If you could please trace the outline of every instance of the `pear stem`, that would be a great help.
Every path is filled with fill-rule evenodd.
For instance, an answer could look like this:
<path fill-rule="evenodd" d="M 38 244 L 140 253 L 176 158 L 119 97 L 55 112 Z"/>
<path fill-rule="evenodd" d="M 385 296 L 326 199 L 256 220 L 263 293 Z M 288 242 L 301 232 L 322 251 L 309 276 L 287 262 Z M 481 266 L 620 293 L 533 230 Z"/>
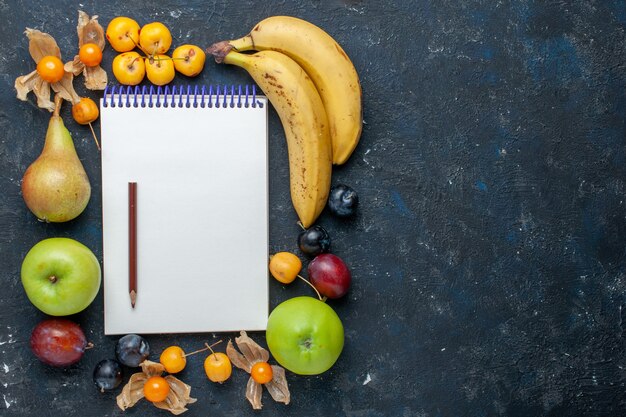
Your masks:
<path fill-rule="evenodd" d="M 96 135 L 92 125 L 90 121 L 88 124 L 92 133 L 94 140 L 96 144 L 98 150 L 100 151 L 101 149 Z"/>
<path fill-rule="evenodd" d="M 302 222 L 300 221 L 298 221 L 297 224 L 305 231 L 307 230 L 304 226 Z"/>
<path fill-rule="evenodd" d="M 325 301 L 325 297 L 324 296 L 324 300 L 321 295 L 315 286 L 311 283 L 305 278 L 298 274 L 297 277 L 309 285 L 316 293 L 320 301 Z"/>
<path fill-rule="evenodd" d="M 60 115 L 60 110 L 63 99 L 59 94 L 56 94 L 54 100 L 55 108 L 53 114 L 53 116 L 59 117 Z"/>

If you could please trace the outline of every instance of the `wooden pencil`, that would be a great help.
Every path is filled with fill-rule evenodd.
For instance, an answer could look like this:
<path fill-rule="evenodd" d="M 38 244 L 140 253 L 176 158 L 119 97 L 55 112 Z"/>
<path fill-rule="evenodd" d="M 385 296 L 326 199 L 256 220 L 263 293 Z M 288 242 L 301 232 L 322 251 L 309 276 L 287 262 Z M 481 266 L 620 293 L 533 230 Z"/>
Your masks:
<path fill-rule="evenodd" d="M 137 215 L 136 201 L 137 191 L 137 186 L 136 182 L 129 182 L 128 186 L 129 194 L 129 294 L 132 308 L 135 308 L 135 305 L 137 297 L 137 223 L 136 225 Z"/>

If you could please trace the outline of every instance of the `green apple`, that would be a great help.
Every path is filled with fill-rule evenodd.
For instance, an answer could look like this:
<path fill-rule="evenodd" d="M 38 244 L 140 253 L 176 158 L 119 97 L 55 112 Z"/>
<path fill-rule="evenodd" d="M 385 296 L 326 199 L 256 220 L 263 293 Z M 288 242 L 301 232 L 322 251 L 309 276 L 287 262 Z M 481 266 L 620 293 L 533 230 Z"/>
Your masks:
<path fill-rule="evenodd" d="M 341 321 L 333 309 L 325 303 L 311 297 L 303 296 L 290 299 L 277 306 L 269 316 L 266 334 L 266 338 L 270 352 L 277 361 L 285 368 L 297 374 L 304 375 L 315 375 L 325 372 L 335 363 L 342 351 L 344 344 L 344 329 Z"/>
<path fill-rule="evenodd" d="M 101 271 L 99 262 L 90 249 L 75 240 L 67 238 L 49 238 L 41 241 L 32 247 L 23 260 L 21 271 L 21 280 L 29 300 L 39 309 L 45 313 L 54 316 L 63 316 L 77 313 L 85 309 L 94 299 L 99 291 L 101 280 Z"/>

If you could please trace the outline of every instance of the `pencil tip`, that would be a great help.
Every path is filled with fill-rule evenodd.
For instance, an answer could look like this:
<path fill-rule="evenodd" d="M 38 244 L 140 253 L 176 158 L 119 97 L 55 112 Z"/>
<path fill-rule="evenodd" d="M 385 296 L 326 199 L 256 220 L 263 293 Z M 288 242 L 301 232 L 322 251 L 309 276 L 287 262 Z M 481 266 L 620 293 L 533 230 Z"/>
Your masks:
<path fill-rule="evenodd" d="M 133 290 L 128 294 L 130 295 L 131 303 L 132 308 L 135 308 L 136 301 L 137 295 L 135 290 Z"/>

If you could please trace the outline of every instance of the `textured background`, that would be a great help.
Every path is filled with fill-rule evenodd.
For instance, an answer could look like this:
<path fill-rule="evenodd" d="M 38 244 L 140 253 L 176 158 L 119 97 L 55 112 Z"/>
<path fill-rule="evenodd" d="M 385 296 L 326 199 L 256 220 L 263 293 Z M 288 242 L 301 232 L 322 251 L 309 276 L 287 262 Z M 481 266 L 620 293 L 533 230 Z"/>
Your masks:
<path fill-rule="evenodd" d="M 115 393 L 100 394 L 92 385 L 91 372 L 97 361 L 113 355 L 116 338 L 103 337 L 102 293 L 86 311 L 74 317 L 96 346 L 77 365 L 63 371 L 45 367 L 28 350 L 30 331 L 44 316 L 28 302 L 18 277 L 22 258 L 31 246 L 45 237 L 68 236 L 87 244 L 102 259 L 99 156 L 87 129 L 73 123 L 67 105 L 62 113 L 92 182 L 93 195 L 87 210 L 73 223 L 55 225 L 38 223 L 24 205 L 20 193 L 21 176 L 41 150 L 49 115 L 30 102 L 15 99 L 13 79 L 34 69 L 22 31 L 27 25 L 53 34 L 67 58 L 76 51 L 76 9 L 99 15 L 104 26 L 116 15 L 129 15 L 143 24 L 158 19 L 170 27 L 176 45 L 188 42 L 203 45 L 244 35 L 258 20 L 277 13 L 303 17 L 323 27 L 343 45 L 361 75 L 365 122 L 362 139 L 350 162 L 334 171 L 334 182 L 350 183 L 361 195 L 360 213 L 353 221 L 341 222 L 326 213 L 318 220 L 333 237 L 333 249 L 353 270 L 353 286 L 348 298 L 332 303 L 346 327 L 346 348 L 335 368 L 319 377 L 301 377 L 288 373 L 293 403 L 285 407 L 264 396 L 264 415 L 357 416 L 626 415 L 624 320 L 626 280 L 625 210 L 626 152 L 626 3 L 622 0 L 590 1 L 339 1 L 147 1 L 117 2 L 60 0 L 55 2 L 0 1 L 0 92 L 0 415 L 122 416 L 115 404 Z M 270 243 L 272 250 L 296 250 L 296 217 L 289 201 L 287 154 L 281 125 L 274 111 L 270 111 Z M 224 386 L 213 385 L 203 376 L 201 357 L 192 357 L 181 378 L 192 385 L 197 400 L 186 416 L 256 415 L 243 397 L 247 376 L 238 371 Z M 250 83 L 243 70 L 209 63 L 199 79 L 177 79 L 178 83 Z M 148 336 L 155 358 L 165 346 L 176 343 L 191 351 L 206 341 L 234 335 Z M 271 304 L 309 292 L 302 283 L 286 287 L 271 281 Z M 168 415 L 143 402 L 126 415 Z M 114 55 L 109 48 L 103 64 L 108 69 Z M 86 94 L 79 79 L 75 84 L 79 93 Z"/>

